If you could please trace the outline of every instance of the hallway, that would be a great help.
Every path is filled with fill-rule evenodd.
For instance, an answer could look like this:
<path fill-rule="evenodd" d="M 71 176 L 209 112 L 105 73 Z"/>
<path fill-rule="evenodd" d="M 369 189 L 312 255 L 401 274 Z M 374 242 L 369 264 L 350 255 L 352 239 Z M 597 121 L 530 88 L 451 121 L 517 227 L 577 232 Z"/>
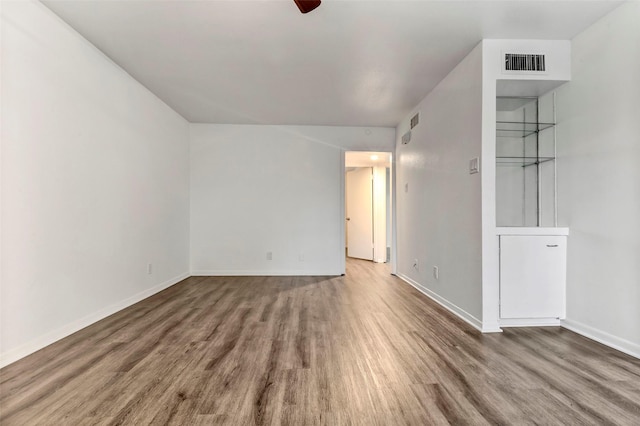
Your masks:
<path fill-rule="evenodd" d="M 560 328 L 507 329 L 503 334 L 483 335 L 389 273 L 388 265 L 348 259 L 346 277 L 193 277 L 101 321 L 1 370 L 0 423 L 4 425 L 167 424 L 189 425 L 314 424 L 339 425 L 522 424 L 637 424 L 640 414 L 640 361 Z"/>

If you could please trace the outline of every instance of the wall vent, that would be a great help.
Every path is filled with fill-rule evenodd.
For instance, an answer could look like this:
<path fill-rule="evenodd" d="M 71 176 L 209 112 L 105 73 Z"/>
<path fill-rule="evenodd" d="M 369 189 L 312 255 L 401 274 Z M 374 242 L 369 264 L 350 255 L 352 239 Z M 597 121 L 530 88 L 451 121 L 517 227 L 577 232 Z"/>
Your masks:
<path fill-rule="evenodd" d="M 543 54 L 522 54 L 506 53 L 505 56 L 504 70 L 509 71 L 546 72 L 545 55 Z"/>
<path fill-rule="evenodd" d="M 411 119 L 410 124 L 410 128 L 412 129 L 418 125 L 419 123 L 419 113 L 416 113 Z"/>

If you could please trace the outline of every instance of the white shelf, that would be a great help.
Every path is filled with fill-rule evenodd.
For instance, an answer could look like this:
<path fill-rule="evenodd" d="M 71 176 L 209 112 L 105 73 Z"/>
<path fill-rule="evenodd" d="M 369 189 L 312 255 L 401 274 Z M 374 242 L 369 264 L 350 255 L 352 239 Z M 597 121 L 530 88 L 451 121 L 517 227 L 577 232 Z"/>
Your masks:
<path fill-rule="evenodd" d="M 565 227 L 496 227 L 496 235 L 533 235 L 556 236 L 565 236 L 569 235 L 569 228 Z"/>
<path fill-rule="evenodd" d="M 531 135 L 539 133 L 539 132 L 553 127 L 556 123 L 532 122 L 523 122 L 501 121 L 496 121 L 496 137 L 507 137 L 511 138 L 516 137 L 521 138 L 525 138 Z"/>

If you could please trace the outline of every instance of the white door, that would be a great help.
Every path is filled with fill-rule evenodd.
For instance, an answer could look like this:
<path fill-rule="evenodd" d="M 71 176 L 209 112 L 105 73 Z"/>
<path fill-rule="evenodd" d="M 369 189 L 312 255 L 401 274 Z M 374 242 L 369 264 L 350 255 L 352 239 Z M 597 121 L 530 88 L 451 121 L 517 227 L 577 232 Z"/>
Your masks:
<path fill-rule="evenodd" d="M 347 242 L 347 256 L 357 258 L 369 260 L 373 260 L 373 169 L 370 167 L 366 168 L 360 168 L 346 173 L 346 198 Z"/>

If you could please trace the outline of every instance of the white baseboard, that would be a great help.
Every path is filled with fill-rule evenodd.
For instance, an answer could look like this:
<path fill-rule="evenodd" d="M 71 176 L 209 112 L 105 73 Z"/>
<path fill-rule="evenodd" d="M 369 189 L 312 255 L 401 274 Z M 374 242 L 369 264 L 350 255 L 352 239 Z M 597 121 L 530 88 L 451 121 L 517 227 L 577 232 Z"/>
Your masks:
<path fill-rule="evenodd" d="M 449 311 L 483 333 L 482 321 L 481 321 L 466 311 L 430 290 L 424 287 L 410 278 L 402 274 L 398 273 L 396 276 L 415 288 L 419 291 L 445 308 Z"/>
<path fill-rule="evenodd" d="M 191 276 L 338 276 L 342 275 L 342 272 L 330 272 L 325 270 L 319 271 L 321 270 L 195 270 L 191 272 Z"/>
<path fill-rule="evenodd" d="M 504 331 L 497 325 L 488 325 L 485 323 L 483 323 L 483 327 L 482 327 L 481 331 L 483 334 L 490 333 L 501 333 Z"/>
<path fill-rule="evenodd" d="M 625 353 L 632 356 L 640 359 L 640 344 L 635 343 L 579 322 L 567 319 L 561 321 L 561 326 L 583 336 Z"/>
<path fill-rule="evenodd" d="M 500 319 L 500 327 L 532 327 L 555 326 L 561 326 L 561 320 L 557 318 L 517 318 L 513 319 Z"/>
<path fill-rule="evenodd" d="M 177 277 L 166 281 L 98 311 L 50 332 L 36 338 L 20 346 L 0 354 L 0 368 L 4 367 L 78 331 L 121 310 L 126 308 L 163 290 L 177 283 L 190 276 L 187 272 Z"/>

